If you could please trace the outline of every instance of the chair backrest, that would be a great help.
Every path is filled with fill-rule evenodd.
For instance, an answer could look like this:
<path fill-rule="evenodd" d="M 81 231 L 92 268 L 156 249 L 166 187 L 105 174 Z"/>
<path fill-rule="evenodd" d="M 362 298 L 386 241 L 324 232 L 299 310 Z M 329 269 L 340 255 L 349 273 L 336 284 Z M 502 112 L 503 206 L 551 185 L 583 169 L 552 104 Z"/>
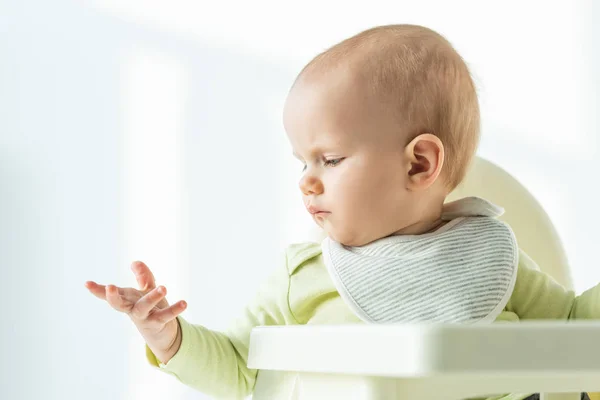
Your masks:
<path fill-rule="evenodd" d="M 509 224 L 515 233 L 519 246 L 528 256 L 534 260 L 541 270 L 553 277 L 560 284 L 569 289 L 573 289 L 572 280 L 566 254 L 560 239 L 550 219 L 539 203 L 527 190 L 524 186 L 508 173 L 498 166 L 480 157 L 476 157 L 465 179 L 447 198 L 447 203 L 464 197 L 475 196 L 483 198 L 505 209 L 505 213 L 500 219 Z M 320 241 L 325 237 L 323 231 L 316 226 L 311 233 L 311 240 Z"/>
<path fill-rule="evenodd" d="M 573 289 L 572 279 L 565 251 L 558 234 L 550 219 L 539 203 L 525 187 L 507 172 L 498 166 L 480 157 L 476 157 L 465 179 L 450 195 L 447 200 L 449 202 L 463 197 L 476 196 L 486 199 L 505 209 L 505 213 L 500 219 L 509 224 L 515 233 L 520 248 L 545 272 L 566 288 Z"/>

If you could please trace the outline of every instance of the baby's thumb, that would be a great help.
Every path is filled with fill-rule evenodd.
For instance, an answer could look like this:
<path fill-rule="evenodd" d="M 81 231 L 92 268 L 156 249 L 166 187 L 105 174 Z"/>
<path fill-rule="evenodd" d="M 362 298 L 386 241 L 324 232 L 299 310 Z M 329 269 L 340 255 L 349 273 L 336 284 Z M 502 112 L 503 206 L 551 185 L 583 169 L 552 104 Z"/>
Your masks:
<path fill-rule="evenodd" d="M 155 279 L 152 273 L 145 263 L 140 261 L 136 261 L 132 263 L 131 268 L 134 273 L 140 290 L 143 291 L 147 291 L 151 290 L 155 288 Z"/>

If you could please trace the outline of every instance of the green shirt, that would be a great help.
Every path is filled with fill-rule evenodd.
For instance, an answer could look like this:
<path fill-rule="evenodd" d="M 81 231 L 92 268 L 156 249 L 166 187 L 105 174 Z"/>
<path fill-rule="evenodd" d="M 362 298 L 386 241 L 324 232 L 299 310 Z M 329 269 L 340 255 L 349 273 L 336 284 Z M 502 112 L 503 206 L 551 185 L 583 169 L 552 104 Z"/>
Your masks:
<path fill-rule="evenodd" d="M 320 243 L 302 243 L 289 246 L 285 251 L 281 265 L 277 267 L 269 279 L 262 285 L 254 299 L 244 310 L 240 317 L 224 332 L 210 330 L 200 325 L 192 324 L 178 316 L 182 331 L 182 340 L 180 348 L 173 358 L 164 366 L 146 345 L 147 360 L 154 366 L 174 376 L 183 383 L 213 397 L 224 398 L 244 398 L 252 393 L 258 371 L 247 368 L 247 361 L 251 329 L 258 326 L 313 324 L 338 324 L 363 323 L 344 302 L 337 291 L 322 259 Z M 539 271 L 538 267 L 522 250 L 519 255 L 518 273 L 513 293 L 503 312 L 499 315 L 496 321 L 518 321 L 522 319 L 600 319 L 600 290 L 597 286 L 577 296 L 557 283 L 548 275 Z M 504 396 L 505 399 L 518 400 L 528 395 L 512 395 Z"/>

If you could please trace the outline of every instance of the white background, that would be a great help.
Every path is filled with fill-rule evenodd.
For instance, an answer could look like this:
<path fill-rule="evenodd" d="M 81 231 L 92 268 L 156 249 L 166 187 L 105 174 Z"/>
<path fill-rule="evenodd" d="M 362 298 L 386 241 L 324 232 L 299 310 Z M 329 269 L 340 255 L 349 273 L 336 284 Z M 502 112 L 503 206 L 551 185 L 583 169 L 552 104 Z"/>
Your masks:
<path fill-rule="evenodd" d="M 207 398 L 144 364 L 143 342 L 128 320 L 86 292 L 85 280 L 134 286 L 129 264 L 138 259 L 146 262 L 169 291 L 169 300 L 188 300 L 187 319 L 214 329 L 225 329 L 280 260 L 280 252 L 287 243 L 302 239 L 312 223 L 303 209 L 297 186 L 301 165 L 292 155 L 281 125 L 281 110 L 288 88 L 303 65 L 319 52 L 341 40 L 373 26 L 391 23 L 418 23 L 444 33 L 469 63 L 480 92 L 484 135 L 479 153 L 510 171 L 539 199 L 556 225 L 572 262 L 574 283 L 579 292 L 600 282 L 598 225 L 600 130 L 598 121 L 600 53 L 599 7 L 590 1 L 523 2 L 345 1 L 212 1 L 99 1 L 89 2 L 0 0 L 0 234 L 1 336 L 0 399 L 202 399 Z"/>

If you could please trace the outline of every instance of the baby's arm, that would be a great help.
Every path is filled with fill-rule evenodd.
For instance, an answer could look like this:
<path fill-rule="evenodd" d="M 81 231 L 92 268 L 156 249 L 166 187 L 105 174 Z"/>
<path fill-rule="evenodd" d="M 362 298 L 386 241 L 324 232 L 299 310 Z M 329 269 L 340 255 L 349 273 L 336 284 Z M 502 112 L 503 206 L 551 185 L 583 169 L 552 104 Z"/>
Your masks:
<path fill-rule="evenodd" d="M 146 347 L 147 360 L 153 365 L 174 376 L 183 383 L 213 397 L 226 398 L 243 398 L 252 393 L 254 387 L 257 371 L 247 367 L 250 332 L 254 327 L 264 325 L 286 325 L 296 323 L 289 310 L 288 299 L 289 276 L 286 264 L 284 262 L 261 287 L 254 299 L 244 310 L 241 316 L 224 332 L 212 331 L 200 325 L 191 324 L 178 316 L 182 333 L 182 341 L 178 352 L 166 365 L 162 365 L 149 348 Z"/>
<path fill-rule="evenodd" d="M 536 269 L 536 265 L 524 252 L 520 250 L 518 275 L 513 293 L 506 307 L 507 311 L 514 312 L 521 319 L 600 319 L 600 285 L 596 286 L 576 297 L 574 292 L 565 288 L 548 275 Z"/>

